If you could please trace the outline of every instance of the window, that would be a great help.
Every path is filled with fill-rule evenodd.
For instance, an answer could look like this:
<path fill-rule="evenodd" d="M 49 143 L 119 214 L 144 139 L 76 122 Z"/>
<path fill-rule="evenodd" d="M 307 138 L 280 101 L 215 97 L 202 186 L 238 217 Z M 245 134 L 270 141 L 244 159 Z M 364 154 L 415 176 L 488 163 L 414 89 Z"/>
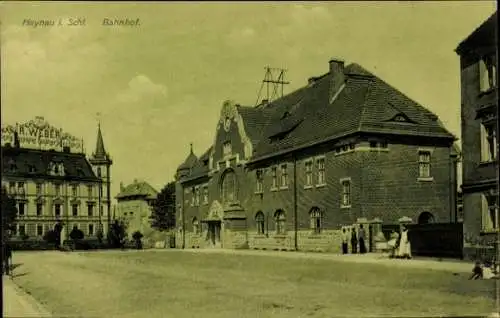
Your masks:
<path fill-rule="evenodd" d="M 102 175 L 101 169 L 99 166 L 97 169 L 97 176 L 100 178 Z"/>
<path fill-rule="evenodd" d="M 36 208 L 36 214 L 37 216 L 41 216 L 43 213 L 43 204 L 39 203 L 37 203 Z"/>
<path fill-rule="evenodd" d="M 24 194 L 25 192 L 24 186 L 24 182 L 18 182 L 18 193 L 20 194 Z"/>
<path fill-rule="evenodd" d="M 496 87 L 496 64 L 493 56 L 486 56 L 480 60 L 479 65 L 479 74 L 480 92 L 484 92 Z"/>
<path fill-rule="evenodd" d="M 193 232 L 194 234 L 198 234 L 199 232 L 199 222 L 195 216 L 192 221 Z"/>
<path fill-rule="evenodd" d="M 93 234 L 94 236 L 94 224 L 88 224 L 88 235 L 92 236 Z"/>
<path fill-rule="evenodd" d="M 200 190 L 199 186 L 196 186 L 195 189 L 195 206 L 199 206 L 200 202 Z"/>
<path fill-rule="evenodd" d="M 39 236 L 43 236 L 43 225 L 37 225 L 36 231 L 36 235 Z"/>
<path fill-rule="evenodd" d="M 94 212 L 93 214 L 94 210 L 94 205 L 92 204 L 88 204 L 88 216 L 93 216 Z"/>
<path fill-rule="evenodd" d="M 25 204 L 23 203 L 18 203 L 18 211 L 19 215 L 23 216 L 24 214 L 25 216 Z"/>
<path fill-rule="evenodd" d="M 15 182 L 9 182 L 9 193 L 12 194 L 16 193 L 15 184 Z"/>
<path fill-rule="evenodd" d="M 256 169 L 256 193 L 263 193 L 263 173 L 262 169 L 258 169 L 257 171 Z"/>
<path fill-rule="evenodd" d="M 317 181 L 317 185 L 323 185 L 326 183 L 325 180 L 325 158 L 319 158 L 316 163 L 317 163 L 318 174 L 317 177 L 318 177 Z"/>
<path fill-rule="evenodd" d="M 208 204 L 209 199 L 208 196 L 208 187 L 206 184 L 203 188 L 203 202 L 204 204 Z"/>
<path fill-rule="evenodd" d="M 72 187 L 72 195 L 73 197 L 77 197 L 77 187 L 78 186 L 74 185 Z"/>
<path fill-rule="evenodd" d="M 35 166 L 31 165 L 27 166 L 29 167 L 28 170 L 29 168 L 29 173 L 35 173 L 36 171 L 36 170 Z"/>
<path fill-rule="evenodd" d="M 55 204 L 54 209 L 55 207 L 55 216 L 57 217 L 61 215 L 61 205 L 59 204 Z"/>
<path fill-rule="evenodd" d="M 42 193 L 42 185 L 41 183 L 37 183 L 36 186 L 36 193 L 37 195 L 41 195 Z"/>
<path fill-rule="evenodd" d="M 370 141 L 369 143 L 369 147 L 372 148 L 377 148 L 377 142 L 375 141 Z"/>
<path fill-rule="evenodd" d="M 276 189 L 278 185 L 277 174 L 277 169 L 276 167 L 272 167 L 272 187 L 270 188 L 275 189 Z"/>
<path fill-rule="evenodd" d="M 89 198 L 93 197 L 93 187 L 94 186 L 90 185 L 87 187 L 88 191 L 88 196 Z"/>
<path fill-rule="evenodd" d="M 265 234 L 265 218 L 263 213 L 262 212 L 258 212 L 255 217 L 257 229 L 257 233 L 263 235 Z"/>
<path fill-rule="evenodd" d="M 73 206 L 72 204 L 72 215 L 76 217 L 77 215 L 78 217 L 78 205 L 74 204 Z"/>
<path fill-rule="evenodd" d="M 236 198 L 236 176 L 234 172 L 230 170 L 224 174 L 222 182 L 222 196 L 223 202 L 231 202 L 235 200 Z"/>
<path fill-rule="evenodd" d="M 347 207 L 351 206 L 351 185 L 350 180 L 343 180 L 341 181 L 342 187 L 342 196 L 341 203 L 342 207 Z"/>
<path fill-rule="evenodd" d="M 25 225 L 19 225 L 18 230 L 19 235 L 22 236 L 26 235 L 26 229 Z"/>
<path fill-rule="evenodd" d="M 231 143 L 232 142 L 228 141 L 223 144 L 223 156 L 226 157 L 231 155 L 232 154 L 232 150 Z"/>
<path fill-rule="evenodd" d="M 311 229 L 312 229 L 314 233 L 318 233 L 317 234 L 321 232 L 322 225 L 321 212 L 319 208 L 312 208 L 310 212 Z"/>
<path fill-rule="evenodd" d="M 281 172 L 280 176 L 281 180 L 281 186 L 282 188 L 286 188 L 288 185 L 287 165 L 285 164 L 286 165 L 281 165 Z"/>
<path fill-rule="evenodd" d="M 497 140 L 495 123 L 490 124 L 481 124 L 481 162 L 490 162 L 495 160 L 497 155 Z"/>
<path fill-rule="evenodd" d="M 487 232 L 497 230 L 499 226 L 498 221 L 499 216 L 498 213 L 498 208 L 497 195 L 490 193 L 486 193 L 482 195 L 482 229 Z"/>
<path fill-rule="evenodd" d="M 196 191 L 195 187 L 192 187 L 191 190 L 191 206 L 195 206 L 196 200 Z"/>
<path fill-rule="evenodd" d="M 276 225 L 276 234 L 285 234 L 286 228 L 286 220 L 285 213 L 281 210 L 277 210 L 274 216 Z"/>
<path fill-rule="evenodd" d="M 313 180 L 313 162 L 311 161 L 307 161 L 306 163 L 305 161 L 305 166 L 306 182 L 306 186 L 312 186 Z"/>
<path fill-rule="evenodd" d="M 60 186 L 59 184 L 55 184 L 54 187 L 55 191 L 55 195 L 56 197 L 60 196 Z"/>
<path fill-rule="evenodd" d="M 430 169 L 430 165 L 431 155 L 430 151 L 419 151 L 419 177 L 422 178 L 430 178 L 431 176 Z"/>
<path fill-rule="evenodd" d="M 54 166 L 54 174 L 58 175 L 59 173 L 59 166 L 60 165 L 56 164 Z"/>

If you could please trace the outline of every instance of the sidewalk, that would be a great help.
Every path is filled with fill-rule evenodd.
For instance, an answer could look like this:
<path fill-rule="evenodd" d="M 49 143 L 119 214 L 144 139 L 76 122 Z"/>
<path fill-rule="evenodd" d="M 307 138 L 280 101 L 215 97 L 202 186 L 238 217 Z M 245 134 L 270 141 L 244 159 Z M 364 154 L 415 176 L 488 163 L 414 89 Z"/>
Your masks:
<path fill-rule="evenodd" d="M 306 258 L 348 262 L 359 263 L 368 263 L 402 267 L 447 271 L 457 273 L 470 273 L 474 264 L 470 262 L 455 260 L 441 260 L 429 258 L 418 258 L 409 260 L 395 259 L 390 259 L 387 254 L 372 253 L 362 254 L 347 254 L 347 255 L 327 253 L 284 251 L 241 250 L 223 249 L 187 249 L 183 250 L 175 249 L 171 251 L 181 251 L 197 253 L 220 253 L 240 255 L 271 256 L 294 258 Z M 167 252 L 169 249 L 165 249 Z"/>
<path fill-rule="evenodd" d="M 3 275 L 3 317 L 52 317 L 52 315 L 39 304 L 33 297 L 26 293 L 17 286 L 13 280 Z"/>

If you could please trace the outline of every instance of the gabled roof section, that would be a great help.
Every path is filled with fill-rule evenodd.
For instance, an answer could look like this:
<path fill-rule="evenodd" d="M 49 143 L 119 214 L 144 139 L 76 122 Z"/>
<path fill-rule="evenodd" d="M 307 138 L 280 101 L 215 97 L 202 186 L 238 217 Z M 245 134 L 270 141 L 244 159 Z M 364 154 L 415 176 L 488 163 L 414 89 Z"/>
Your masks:
<path fill-rule="evenodd" d="M 198 159 L 194 153 L 192 143 L 190 146 L 190 152 L 189 154 L 183 163 L 179 166 L 177 170 L 190 169 L 191 169 Z"/>
<path fill-rule="evenodd" d="M 100 180 L 94 173 L 90 164 L 84 154 L 61 152 L 50 150 L 43 150 L 9 147 L 2 147 L 2 173 L 6 176 L 13 176 L 31 178 L 58 179 L 76 181 L 87 181 L 96 182 Z M 56 176 L 49 173 L 51 164 L 62 164 L 64 170 L 64 174 L 60 176 Z"/>
<path fill-rule="evenodd" d="M 475 48 L 483 46 L 495 46 L 498 38 L 497 33 L 498 29 L 497 10 L 491 16 L 478 27 L 466 38 L 459 44 L 455 50 L 457 54 L 461 55 L 463 52 L 472 48 Z"/>
<path fill-rule="evenodd" d="M 209 170 L 209 158 L 211 153 L 213 149 L 213 147 L 212 146 L 207 149 L 193 165 L 191 171 L 190 178 L 200 177 L 205 175 L 208 174 Z"/>
<path fill-rule="evenodd" d="M 142 197 L 145 199 L 157 199 L 158 191 L 154 189 L 151 185 L 146 182 L 142 181 L 143 182 L 133 181 L 135 182 L 125 187 L 116 197 L 118 199 L 124 199 L 134 197 Z"/>

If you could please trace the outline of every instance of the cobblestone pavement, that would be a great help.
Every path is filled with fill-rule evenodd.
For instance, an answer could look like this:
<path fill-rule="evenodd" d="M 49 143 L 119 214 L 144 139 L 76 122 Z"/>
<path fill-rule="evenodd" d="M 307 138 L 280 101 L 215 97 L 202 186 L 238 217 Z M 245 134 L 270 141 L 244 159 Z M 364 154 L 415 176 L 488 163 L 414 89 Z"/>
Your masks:
<path fill-rule="evenodd" d="M 185 252 L 206 253 L 249 254 L 259 256 L 274 256 L 294 258 L 301 258 L 322 259 L 336 261 L 382 264 L 393 267 L 396 266 L 401 266 L 413 268 L 422 268 L 436 270 L 441 270 L 460 273 L 471 272 L 473 265 L 471 262 L 447 259 L 443 260 L 428 258 L 415 258 L 410 260 L 396 259 L 390 259 L 387 254 L 374 253 L 360 254 L 349 254 L 345 255 L 328 253 L 308 252 L 282 251 L 246 250 L 218 249 L 213 248 L 211 249 L 188 249 L 180 250 Z M 172 250 L 167 249 L 164 251 L 179 251 L 178 249 Z"/>
<path fill-rule="evenodd" d="M 13 279 L 3 276 L 3 317 L 52 317 L 52 315 L 39 304 L 35 299 L 25 292 L 15 284 L 15 278 Z"/>

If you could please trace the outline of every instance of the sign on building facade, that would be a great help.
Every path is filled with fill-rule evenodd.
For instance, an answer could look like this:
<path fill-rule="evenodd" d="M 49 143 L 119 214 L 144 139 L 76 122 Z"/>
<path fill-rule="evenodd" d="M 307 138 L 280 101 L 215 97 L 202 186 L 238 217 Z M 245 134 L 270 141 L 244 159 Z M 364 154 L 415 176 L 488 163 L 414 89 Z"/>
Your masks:
<path fill-rule="evenodd" d="M 34 119 L 29 121 L 28 122 L 14 125 L 6 125 L 1 127 L 1 142 L 2 146 L 8 143 L 14 144 L 14 135 L 17 130 L 20 146 L 23 148 L 46 150 L 53 149 L 57 151 L 61 151 L 68 146 L 71 152 L 84 152 L 83 145 L 83 140 L 66 133 L 61 129 L 51 125 L 42 117 L 38 116 Z"/>

